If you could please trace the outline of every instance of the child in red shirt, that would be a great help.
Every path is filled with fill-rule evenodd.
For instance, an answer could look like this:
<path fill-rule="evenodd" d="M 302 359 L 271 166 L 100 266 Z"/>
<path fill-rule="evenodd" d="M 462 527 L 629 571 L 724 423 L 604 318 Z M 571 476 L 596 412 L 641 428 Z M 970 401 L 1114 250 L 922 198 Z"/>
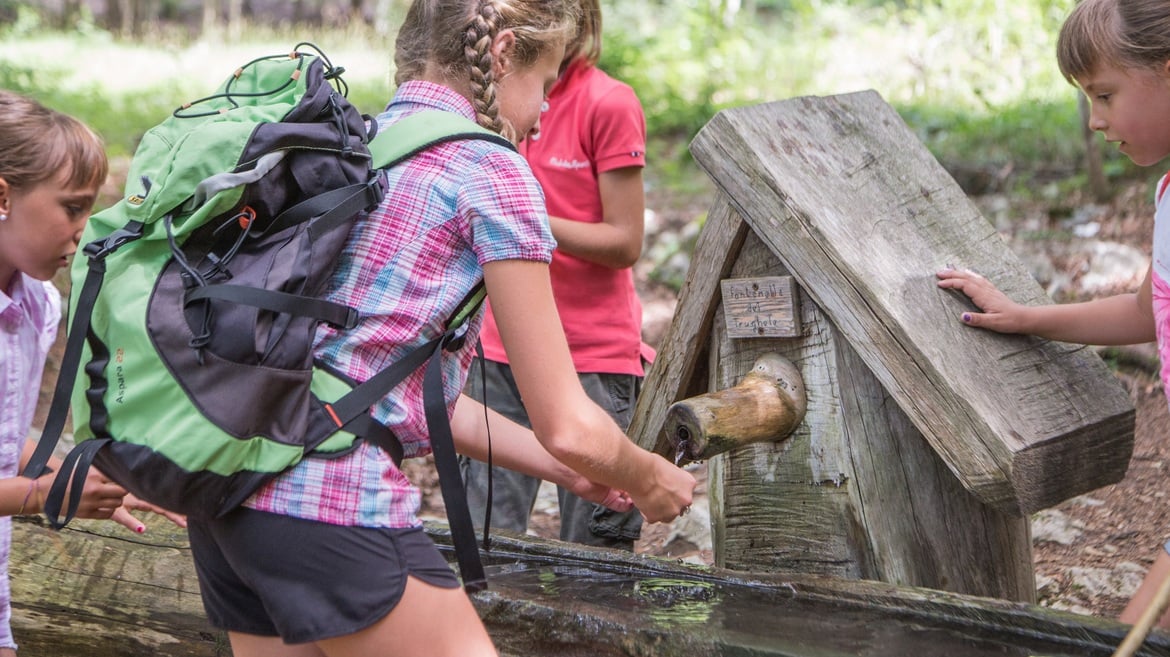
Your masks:
<path fill-rule="evenodd" d="M 558 243 L 551 265 L 552 290 L 577 373 L 587 393 L 625 429 L 631 421 L 636 393 L 644 373 L 643 362 L 652 359 L 653 351 L 641 341 L 641 305 L 635 291 L 631 267 L 642 252 L 644 201 L 642 172 L 645 162 L 646 129 L 642 107 L 633 90 L 595 67 L 601 52 L 601 12 L 597 0 L 583 0 L 577 38 L 567 46 L 559 77 L 542 107 L 539 130 L 520 146 L 543 189 L 553 234 Z M 560 488 L 561 540 L 631 550 L 642 529 L 639 511 L 620 513 L 583 500 Z M 486 360 L 487 406 L 528 427 L 528 423 L 490 307 L 481 336 Z M 493 468 L 491 526 L 524 533 L 541 481 L 501 468 Z M 487 464 L 464 459 L 463 466 L 473 518 L 481 525 L 486 511 Z M 467 391 L 473 398 L 484 400 L 480 375 L 473 366 Z"/>

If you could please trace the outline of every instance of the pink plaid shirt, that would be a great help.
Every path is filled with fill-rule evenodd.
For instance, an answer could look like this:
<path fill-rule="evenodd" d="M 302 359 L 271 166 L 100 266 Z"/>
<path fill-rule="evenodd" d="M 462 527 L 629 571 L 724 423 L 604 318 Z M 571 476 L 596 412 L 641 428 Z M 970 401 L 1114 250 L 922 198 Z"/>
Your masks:
<path fill-rule="evenodd" d="M 380 207 L 352 233 L 335 272 L 330 300 L 356 307 L 364 318 L 359 326 L 347 332 L 324 327 L 317 334 L 316 353 L 324 362 L 355 380 L 363 381 L 439 333 L 467 293 L 482 276 L 482 263 L 511 259 L 550 262 L 555 243 L 549 230 L 542 191 L 521 155 L 482 140 L 461 140 L 433 147 L 387 172 L 388 191 Z M 417 527 L 420 492 L 381 449 L 363 442 L 349 455 L 336 459 L 307 458 L 256 493 L 244 504 L 250 508 L 333 524 L 375 527 Z M 419 369 L 374 408 L 374 416 L 395 432 L 408 458 L 425 456 L 431 452 L 422 404 L 423 370 Z M 449 88 L 424 82 L 403 83 L 385 112 L 376 119 L 383 127 L 422 109 L 440 109 L 475 119 L 471 103 Z M 470 345 L 456 354 L 444 354 L 443 373 L 449 413 L 462 389 L 474 350 Z M 482 319 L 478 317 L 470 328 L 468 344 L 474 345 Z"/>
<path fill-rule="evenodd" d="M 7 292 L 0 290 L 0 478 L 17 477 L 21 451 L 30 429 L 38 402 L 40 385 L 46 356 L 56 337 L 61 314 L 61 295 L 51 283 L 35 280 L 17 271 Z M 0 647 L 16 648 L 10 628 L 10 596 L 8 565 L 11 541 L 11 518 L 3 515 L 0 519 Z"/>

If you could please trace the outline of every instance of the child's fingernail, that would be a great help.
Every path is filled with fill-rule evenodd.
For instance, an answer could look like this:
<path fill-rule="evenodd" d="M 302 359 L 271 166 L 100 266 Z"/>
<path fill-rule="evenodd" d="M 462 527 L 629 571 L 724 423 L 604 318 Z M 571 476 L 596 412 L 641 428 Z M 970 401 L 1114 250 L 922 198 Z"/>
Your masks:
<path fill-rule="evenodd" d="M 135 528 L 136 533 L 140 534 L 145 532 L 146 528 L 144 525 L 140 525 Z"/>
<path fill-rule="evenodd" d="M 970 313 L 963 313 L 962 316 L 962 321 L 968 323 L 971 321 L 972 317 Z"/>

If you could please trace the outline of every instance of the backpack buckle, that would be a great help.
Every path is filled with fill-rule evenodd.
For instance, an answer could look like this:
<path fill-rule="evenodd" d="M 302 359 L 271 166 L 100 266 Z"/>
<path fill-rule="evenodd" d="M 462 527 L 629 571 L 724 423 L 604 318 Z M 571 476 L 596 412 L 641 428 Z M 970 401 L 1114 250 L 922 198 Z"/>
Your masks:
<path fill-rule="evenodd" d="M 82 251 L 92 260 L 102 260 L 126 243 L 139 239 L 143 234 L 143 223 L 135 221 L 130 221 L 122 228 L 116 230 L 104 238 L 87 243 Z"/>
<path fill-rule="evenodd" d="M 356 308 L 348 307 L 347 310 L 344 323 L 339 327 L 348 330 L 352 329 L 358 326 L 361 321 L 361 315 Z"/>
<path fill-rule="evenodd" d="M 469 325 L 465 323 L 455 329 L 449 331 L 442 341 L 442 346 L 445 351 L 452 353 L 462 349 L 466 341 L 467 334 L 469 330 Z"/>

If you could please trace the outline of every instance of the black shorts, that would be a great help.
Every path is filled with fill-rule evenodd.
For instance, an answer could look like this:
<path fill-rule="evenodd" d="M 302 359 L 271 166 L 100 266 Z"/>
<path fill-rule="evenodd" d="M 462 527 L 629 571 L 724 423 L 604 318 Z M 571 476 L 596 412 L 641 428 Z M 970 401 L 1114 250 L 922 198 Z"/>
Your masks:
<path fill-rule="evenodd" d="M 402 597 L 408 574 L 440 588 L 458 588 L 458 578 L 422 528 L 398 529 L 337 526 L 239 507 L 224 517 L 212 521 L 189 519 L 188 531 L 205 610 L 211 624 L 221 630 L 264 636 L 279 636 L 287 643 L 302 643 L 347 635 L 369 627 L 390 612 Z"/>

